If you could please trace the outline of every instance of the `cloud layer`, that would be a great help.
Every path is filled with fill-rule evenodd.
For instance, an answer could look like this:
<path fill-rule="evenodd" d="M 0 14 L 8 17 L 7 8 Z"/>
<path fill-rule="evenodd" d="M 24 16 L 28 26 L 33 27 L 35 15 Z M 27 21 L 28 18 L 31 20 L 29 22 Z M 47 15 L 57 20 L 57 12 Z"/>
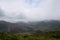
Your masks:
<path fill-rule="evenodd" d="M 60 5 L 60 0 L 0 0 L 0 6 L 1 10 L 0 11 L 1 12 L 2 9 L 4 11 L 1 13 L 0 14 L 0 17 L 3 17 L 1 18 L 0 19 L 7 20 L 8 21 L 12 21 L 10 22 L 15 21 L 13 22 L 18 21 L 22 21 L 20 20 L 27 21 L 35 21 L 48 20 L 53 20 L 51 19 L 56 20 L 60 20 L 60 7 L 59 3 Z"/>

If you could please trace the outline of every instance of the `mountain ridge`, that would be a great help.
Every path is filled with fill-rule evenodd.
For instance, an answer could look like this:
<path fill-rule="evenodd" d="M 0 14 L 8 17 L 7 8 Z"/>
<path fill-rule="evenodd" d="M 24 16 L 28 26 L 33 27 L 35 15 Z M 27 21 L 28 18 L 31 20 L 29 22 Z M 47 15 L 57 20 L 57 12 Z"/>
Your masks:
<path fill-rule="evenodd" d="M 60 21 L 54 20 L 50 20 L 52 21 L 45 21 L 33 22 L 27 22 L 29 23 L 22 22 L 12 23 L 4 21 L 0 21 L 0 32 L 11 33 L 17 33 L 28 32 L 32 33 L 38 30 L 43 31 L 49 31 L 60 30 Z"/>

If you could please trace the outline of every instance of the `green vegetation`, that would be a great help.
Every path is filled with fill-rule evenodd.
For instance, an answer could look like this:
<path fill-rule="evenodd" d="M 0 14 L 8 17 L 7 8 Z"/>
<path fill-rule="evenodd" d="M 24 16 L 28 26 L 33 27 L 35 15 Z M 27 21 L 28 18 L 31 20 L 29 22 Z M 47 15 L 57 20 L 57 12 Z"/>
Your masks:
<path fill-rule="evenodd" d="M 0 33 L 0 40 L 60 40 L 60 31 L 50 31 L 48 32 L 43 32 L 31 34 L 29 33 L 24 33 L 16 34 L 12 34 Z"/>

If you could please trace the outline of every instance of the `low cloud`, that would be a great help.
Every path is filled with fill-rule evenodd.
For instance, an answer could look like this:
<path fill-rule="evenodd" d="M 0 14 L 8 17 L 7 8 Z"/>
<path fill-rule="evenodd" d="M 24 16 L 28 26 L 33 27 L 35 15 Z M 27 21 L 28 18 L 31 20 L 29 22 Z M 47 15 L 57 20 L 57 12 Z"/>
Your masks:
<path fill-rule="evenodd" d="M 0 17 L 4 17 L 4 12 L 1 8 L 0 11 Z"/>
<path fill-rule="evenodd" d="M 41 20 L 60 20 L 60 0 L 0 0 L 0 5 L 3 10 L 3 12 L 2 13 L 0 13 L 0 16 L 3 17 L 2 19 L 7 20 L 8 19 L 9 21 L 12 21 L 12 20 L 17 20 L 18 22 L 19 20 L 28 20 L 28 21 L 41 21 Z M 5 11 L 5 12 L 4 12 Z M 4 17 L 3 16 L 4 16 Z"/>

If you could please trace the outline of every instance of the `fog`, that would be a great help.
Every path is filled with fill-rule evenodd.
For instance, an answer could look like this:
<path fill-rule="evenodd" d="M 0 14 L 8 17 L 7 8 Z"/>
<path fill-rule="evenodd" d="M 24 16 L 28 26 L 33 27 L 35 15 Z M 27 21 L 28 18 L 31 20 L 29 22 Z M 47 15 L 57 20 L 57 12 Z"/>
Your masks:
<path fill-rule="evenodd" d="M 0 0 L 0 20 L 3 20 L 12 22 L 23 21 L 27 22 L 28 21 L 36 21 L 49 20 L 60 20 L 60 0 Z"/>

